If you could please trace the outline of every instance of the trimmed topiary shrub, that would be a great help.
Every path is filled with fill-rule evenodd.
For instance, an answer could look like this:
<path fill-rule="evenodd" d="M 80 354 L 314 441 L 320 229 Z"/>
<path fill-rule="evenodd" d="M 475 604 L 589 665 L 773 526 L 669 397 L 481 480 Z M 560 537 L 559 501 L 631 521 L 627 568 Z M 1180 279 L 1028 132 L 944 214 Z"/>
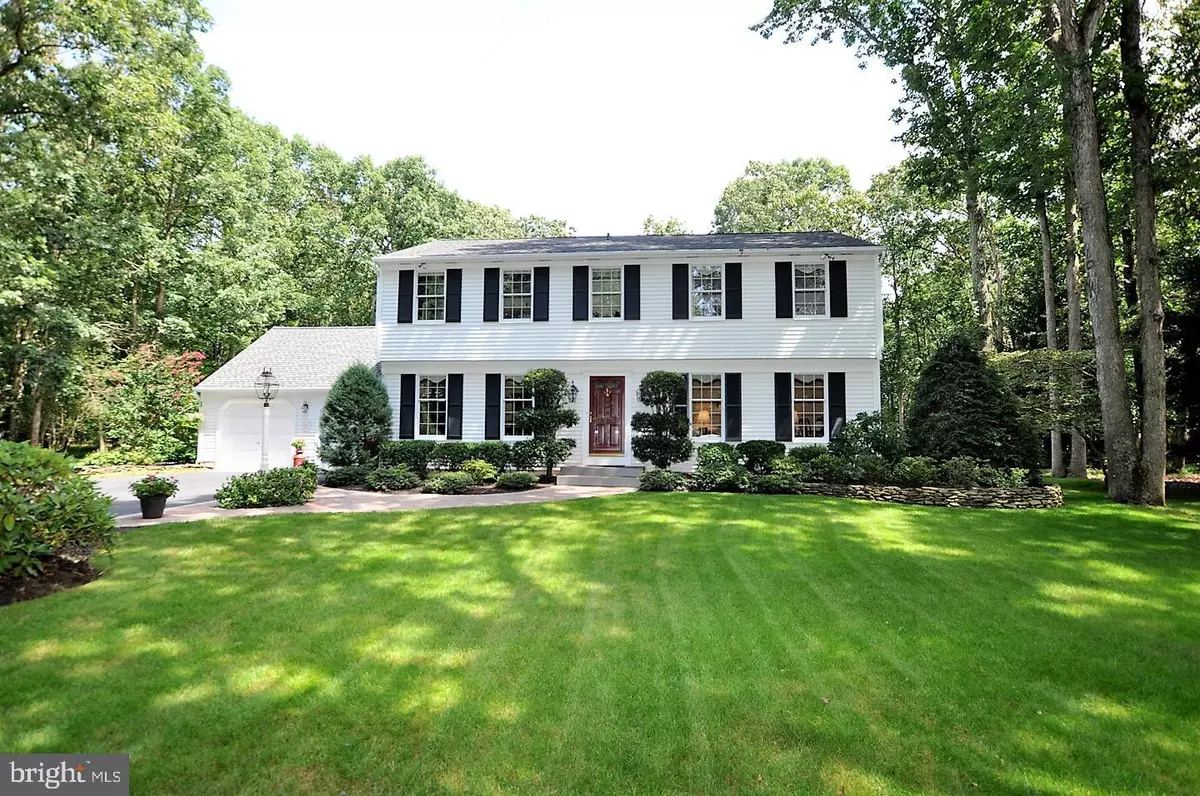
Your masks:
<path fill-rule="evenodd" d="M 736 450 L 744 466 L 753 474 L 764 474 L 768 472 L 770 463 L 774 460 L 785 455 L 786 447 L 783 443 L 770 440 L 749 440 L 736 445 Z"/>
<path fill-rule="evenodd" d="M 437 443 L 429 465 L 437 469 L 452 471 L 460 471 L 466 462 L 476 457 L 476 447 L 475 443 L 459 441 Z"/>
<path fill-rule="evenodd" d="M 906 453 L 905 433 L 896 425 L 886 422 L 882 414 L 878 412 L 862 413 L 845 423 L 841 431 L 829 444 L 829 452 L 846 459 L 869 455 L 877 455 L 887 462 L 893 464 L 901 459 Z"/>
<path fill-rule="evenodd" d="M 477 443 L 475 447 L 474 456 L 491 464 L 498 473 L 504 471 L 510 463 L 511 452 L 510 447 L 507 443 L 499 441 L 486 441 L 488 442 Z"/>
<path fill-rule="evenodd" d="M 523 491 L 532 489 L 537 486 L 539 478 L 535 473 L 523 471 L 511 471 L 498 474 L 496 481 L 496 488 L 505 491 Z"/>
<path fill-rule="evenodd" d="M 631 442 L 632 452 L 636 458 L 662 469 L 668 468 L 673 464 L 685 461 L 692 455 L 693 447 L 689 417 L 680 409 L 687 405 L 687 380 L 684 374 L 666 371 L 652 371 L 644 376 L 639 385 L 638 400 L 652 410 L 647 412 L 635 412 L 630 423 L 635 434 Z"/>
<path fill-rule="evenodd" d="M 218 506 L 226 509 L 297 505 L 303 504 L 313 497 L 316 489 L 316 469 L 312 464 L 299 467 L 283 468 L 232 476 L 215 494 Z"/>
<path fill-rule="evenodd" d="M 373 468 L 365 464 L 333 468 L 324 472 L 323 479 L 323 485 L 334 488 L 342 488 L 362 486 L 367 483 L 367 477 Z"/>
<path fill-rule="evenodd" d="M 474 479 L 476 484 L 483 484 L 493 482 L 497 477 L 497 468 L 490 463 L 481 459 L 474 459 L 466 461 L 461 468 L 461 471 L 466 473 Z"/>
<path fill-rule="evenodd" d="M 971 488 L 980 484 L 980 468 L 977 461 L 969 457 L 956 457 L 940 464 L 938 482 L 942 485 L 952 487 Z"/>
<path fill-rule="evenodd" d="M 474 478 L 469 474 L 461 472 L 444 472 L 430 476 L 425 482 L 422 488 L 423 492 L 448 495 L 463 494 L 476 485 Z"/>
<path fill-rule="evenodd" d="M 829 453 L 828 449 L 825 445 L 811 444 L 802 444 L 794 446 L 788 450 L 787 456 L 794 461 L 801 464 L 808 464 L 821 455 Z"/>
<path fill-rule="evenodd" d="M 404 466 L 422 478 L 427 474 L 430 462 L 435 454 L 438 444 L 431 440 L 400 440 L 386 442 L 381 446 L 379 462 L 380 466 L 387 467 Z"/>
<path fill-rule="evenodd" d="M 939 467 L 936 461 L 928 457 L 904 457 L 893 467 L 893 479 L 898 485 L 908 487 L 922 487 L 934 485 L 938 482 L 939 474 Z"/>
<path fill-rule="evenodd" d="M 1018 402 L 1006 382 L 990 367 L 973 341 L 964 335 L 952 335 L 933 355 L 919 377 L 915 390 L 913 406 L 908 418 L 909 449 L 911 454 L 945 461 L 960 456 L 968 456 L 999 467 L 1031 467 L 1037 463 L 1038 443 L 1031 426 L 1021 416 Z"/>
<path fill-rule="evenodd" d="M 0 441 L 0 574 L 37 575 L 43 571 L 43 561 L 59 553 L 89 554 L 94 550 L 110 550 L 117 537 L 115 522 L 108 512 L 112 500 L 101 494 L 90 480 L 73 472 L 70 462 L 60 454 L 23 443 Z"/>
<path fill-rule="evenodd" d="M 796 480 L 788 475 L 777 473 L 767 473 L 750 476 L 748 490 L 753 493 L 764 494 L 792 494 L 796 492 Z"/>
<path fill-rule="evenodd" d="M 392 429 L 392 414 L 386 390 L 374 371 L 366 365 L 358 364 L 345 369 L 330 390 L 321 414 L 319 456 L 324 463 L 334 466 L 361 464 L 377 465 L 381 447 L 390 438 Z"/>
<path fill-rule="evenodd" d="M 740 462 L 735 448 L 729 443 L 717 442 L 719 443 L 707 443 L 700 446 L 697 452 L 697 466 L 730 465 L 736 465 Z"/>
<path fill-rule="evenodd" d="M 402 466 L 385 468 L 377 468 L 366 475 L 366 484 L 371 490 L 379 492 L 393 492 L 412 489 L 420 485 L 420 480 L 418 476 L 406 467 Z"/>
<path fill-rule="evenodd" d="M 657 469 L 644 471 L 639 477 L 639 491 L 656 492 L 668 492 L 687 491 L 687 477 L 680 473 L 664 469 Z"/>
<path fill-rule="evenodd" d="M 555 466 L 566 459 L 575 445 L 575 440 L 557 438 L 560 431 L 578 424 L 580 416 L 566 405 L 570 399 L 570 382 L 561 370 L 548 368 L 533 369 L 524 375 L 522 382 L 527 393 L 532 395 L 534 407 L 518 412 L 517 421 L 519 427 L 529 430 L 538 444 L 532 447 L 547 482 L 552 479 Z"/>

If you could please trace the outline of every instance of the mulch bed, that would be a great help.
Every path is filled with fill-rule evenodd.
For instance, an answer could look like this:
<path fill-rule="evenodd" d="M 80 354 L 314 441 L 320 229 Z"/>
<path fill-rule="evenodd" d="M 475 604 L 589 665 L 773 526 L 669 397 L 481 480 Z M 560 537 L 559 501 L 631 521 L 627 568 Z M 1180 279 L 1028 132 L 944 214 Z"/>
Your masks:
<path fill-rule="evenodd" d="M 45 570 L 42 575 L 34 577 L 21 576 L 15 577 L 0 576 L 0 606 L 38 598 L 59 591 L 80 586 L 98 578 L 103 573 L 86 560 L 77 561 L 64 558 L 53 558 L 45 562 Z"/>
<path fill-rule="evenodd" d="M 528 490 L 501 490 L 492 485 L 478 485 L 470 487 L 465 491 L 457 494 L 464 495 L 510 494 L 522 491 L 532 491 L 548 487 L 553 485 L 540 483 Z M 409 494 L 435 494 L 423 492 L 420 487 L 412 489 L 393 492 L 378 492 L 362 485 L 339 487 L 329 487 L 344 490 L 362 492 L 370 494 L 404 495 Z"/>

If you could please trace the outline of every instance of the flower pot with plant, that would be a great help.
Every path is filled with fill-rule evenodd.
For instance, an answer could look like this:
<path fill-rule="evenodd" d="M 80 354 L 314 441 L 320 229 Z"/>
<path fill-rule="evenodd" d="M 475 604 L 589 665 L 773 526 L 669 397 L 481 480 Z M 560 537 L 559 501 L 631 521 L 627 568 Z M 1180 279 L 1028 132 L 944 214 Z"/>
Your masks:
<path fill-rule="evenodd" d="M 293 457 L 293 467 L 300 467 L 305 463 L 304 448 L 305 443 L 303 439 L 294 439 L 291 443 L 294 452 Z"/>
<path fill-rule="evenodd" d="M 178 483 L 176 479 L 149 475 L 131 484 L 130 490 L 140 501 L 143 519 L 155 519 L 163 516 L 167 499 L 178 492 Z"/>

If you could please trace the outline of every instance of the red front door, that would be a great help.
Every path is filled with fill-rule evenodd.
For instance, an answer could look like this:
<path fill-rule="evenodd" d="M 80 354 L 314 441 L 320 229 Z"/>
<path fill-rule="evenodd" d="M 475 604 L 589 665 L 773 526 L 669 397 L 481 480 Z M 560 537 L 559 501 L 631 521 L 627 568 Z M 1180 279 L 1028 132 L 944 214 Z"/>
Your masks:
<path fill-rule="evenodd" d="M 602 455 L 624 453 L 623 437 L 624 423 L 623 418 L 625 377 L 603 377 L 593 376 L 590 380 L 590 453 Z"/>

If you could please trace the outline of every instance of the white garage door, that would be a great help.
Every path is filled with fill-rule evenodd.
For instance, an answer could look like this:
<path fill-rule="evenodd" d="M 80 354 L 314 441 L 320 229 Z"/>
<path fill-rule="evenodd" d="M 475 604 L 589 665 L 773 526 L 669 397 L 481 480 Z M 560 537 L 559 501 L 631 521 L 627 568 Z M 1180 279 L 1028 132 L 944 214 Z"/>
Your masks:
<path fill-rule="evenodd" d="M 230 401 L 221 411 L 217 434 L 217 451 L 215 465 L 216 470 L 239 472 L 256 471 L 260 465 L 262 438 L 262 404 L 255 401 Z M 271 403 L 269 426 L 267 438 L 269 467 L 291 467 L 292 459 L 291 441 L 294 437 L 294 411 L 290 401 L 276 400 Z"/>

